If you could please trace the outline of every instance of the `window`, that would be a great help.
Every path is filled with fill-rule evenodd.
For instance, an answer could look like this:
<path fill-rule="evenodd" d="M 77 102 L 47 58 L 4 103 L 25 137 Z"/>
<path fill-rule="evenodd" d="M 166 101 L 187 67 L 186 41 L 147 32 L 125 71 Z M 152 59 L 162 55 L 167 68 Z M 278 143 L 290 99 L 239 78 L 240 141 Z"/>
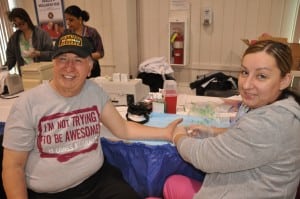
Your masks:
<path fill-rule="evenodd" d="M 11 9 L 9 8 L 15 7 L 15 0 L 0 0 L 0 65 L 2 65 L 5 63 L 6 59 L 5 51 L 6 51 L 8 39 L 12 35 L 13 31 L 11 24 L 8 19 L 7 16 L 7 11 Z"/>

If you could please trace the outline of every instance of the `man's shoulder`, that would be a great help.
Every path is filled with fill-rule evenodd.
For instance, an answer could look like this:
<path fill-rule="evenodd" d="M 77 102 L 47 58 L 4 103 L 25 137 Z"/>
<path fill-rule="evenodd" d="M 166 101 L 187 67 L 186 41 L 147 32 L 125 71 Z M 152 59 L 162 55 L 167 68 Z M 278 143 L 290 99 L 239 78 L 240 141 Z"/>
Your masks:
<path fill-rule="evenodd" d="M 43 84 L 40 84 L 34 87 L 24 91 L 21 95 L 20 97 L 25 98 L 36 98 L 36 97 L 48 95 L 50 93 L 49 90 L 49 86 L 46 85 L 46 83 L 41 83 Z"/>
<path fill-rule="evenodd" d="M 87 79 L 85 84 L 87 88 L 91 88 L 96 91 L 97 90 L 102 90 L 102 87 L 93 79 L 95 78 L 90 78 L 92 79 Z"/>

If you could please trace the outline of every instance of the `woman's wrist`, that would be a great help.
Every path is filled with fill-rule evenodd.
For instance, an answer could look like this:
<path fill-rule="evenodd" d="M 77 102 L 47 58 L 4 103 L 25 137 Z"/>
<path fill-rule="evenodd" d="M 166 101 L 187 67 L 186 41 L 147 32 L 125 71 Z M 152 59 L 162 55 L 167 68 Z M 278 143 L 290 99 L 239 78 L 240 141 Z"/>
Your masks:
<path fill-rule="evenodd" d="M 176 133 L 178 134 L 174 134 L 172 138 L 172 143 L 176 145 L 176 144 L 179 140 L 180 139 L 183 137 L 187 136 L 187 134 L 181 133 Z"/>

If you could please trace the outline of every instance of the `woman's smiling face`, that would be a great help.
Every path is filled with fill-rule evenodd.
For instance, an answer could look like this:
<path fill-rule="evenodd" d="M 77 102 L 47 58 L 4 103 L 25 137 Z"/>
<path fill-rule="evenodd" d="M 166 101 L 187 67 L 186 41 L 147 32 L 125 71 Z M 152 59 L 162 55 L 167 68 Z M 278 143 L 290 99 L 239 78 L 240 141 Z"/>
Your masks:
<path fill-rule="evenodd" d="M 289 86 L 286 78 L 288 78 L 287 75 L 282 78 L 281 73 L 277 65 L 275 58 L 263 51 L 259 52 L 251 53 L 244 56 L 242 62 L 241 71 L 238 79 L 239 91 L 245 105 L 251 108 L 257 108 L 274 102 L 278 98 L 282 91 L 284 89 Z"/>

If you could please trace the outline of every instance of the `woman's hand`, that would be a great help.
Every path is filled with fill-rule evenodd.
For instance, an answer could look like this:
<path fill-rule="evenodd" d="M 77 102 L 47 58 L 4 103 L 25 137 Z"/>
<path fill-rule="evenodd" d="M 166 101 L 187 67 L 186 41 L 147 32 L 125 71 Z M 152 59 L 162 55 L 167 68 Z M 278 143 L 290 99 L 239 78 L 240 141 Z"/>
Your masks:
<path fill-rule="evenodd" d="M 188 128 L 187 129 L 187 134 L 192 137 L 203 139 L 209 137 L 215 136 L 214 133 L 214 131 L 212 127 L 201 125 L 192 125 Z"/>
<path fill-rule="evenodd" d="M 165 128 L 167 128 L 168 137 L 169 139 L 167 140 L 172 141 L 173 136 L 176 131 L 177 131 L 178 125 L 179 124 L 183 121 L 183 118 L 178 118 L 180 119 L 177 119 L 168 124 L 169 125 Z"/>
<path fill-rule="evenodd" d="M 171 138 L 172 143 L 176 145 L 177 141 L 182 137 L 187 136 L 187 134 L 186 127 L 182 126 L 177 126 L 174 132 L 173 131 L 172 140 Z"/>
<path fill-rule="evenodd" d="M 192 137 L 203 139 L 203 138 L 212 137 L 216 136 L 223 133 L 227 130 L 227 128 L 223 128 L 213 127 L 202 125 L 191 125 L 191 126 L 187 128 L 187 134 Z"/>

